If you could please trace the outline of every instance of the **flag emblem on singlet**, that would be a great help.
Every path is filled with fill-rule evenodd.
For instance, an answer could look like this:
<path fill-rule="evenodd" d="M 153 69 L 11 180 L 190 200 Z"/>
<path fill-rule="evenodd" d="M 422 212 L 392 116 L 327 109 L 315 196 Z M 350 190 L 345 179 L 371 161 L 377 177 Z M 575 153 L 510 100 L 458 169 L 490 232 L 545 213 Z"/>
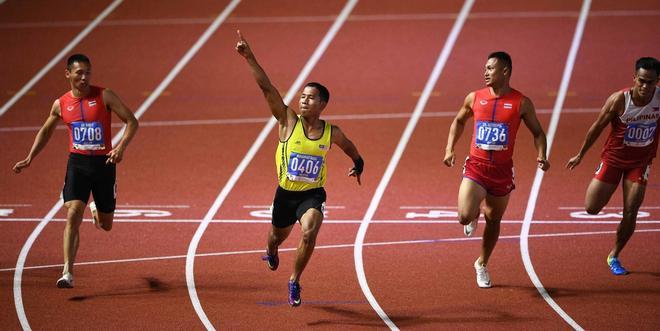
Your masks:
<path fill-rule="evenodd" d="M 94 107 L 96 105 L 96 101 L 94 100 L 90 100 L 92 101 L 88 101 L 89 108 L 90 107 Z"/>
<path fill-rule="evenodd" d="M 510 103 L 504 103 L 504 109 L 512 109 L 512 104 Z"/>

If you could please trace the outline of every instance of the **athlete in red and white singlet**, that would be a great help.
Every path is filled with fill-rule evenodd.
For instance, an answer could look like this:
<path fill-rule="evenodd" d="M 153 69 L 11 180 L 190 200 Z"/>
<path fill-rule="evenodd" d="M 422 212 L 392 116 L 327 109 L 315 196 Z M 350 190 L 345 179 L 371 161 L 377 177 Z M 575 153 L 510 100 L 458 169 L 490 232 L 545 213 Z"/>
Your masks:
<path fill-rule="evenodd" d="M 587 190 L 585 201 L 586 211 L 590 214 L 598 214 L 605 207 L 621 181 L 623 187 L 624 203 L 622 220 L 617 230 L 617 237 L 614 248 L 610 252 L 607 258 L 607 263 L 613 275 L 625 275 L 628 271 L 621 266 L 618 256 L 634 232 L 637 214 L 643 201 L 652 159 L 656 156 L 659 136 L 658 127 L 660 120 L 660 90 L 657 86 L 659 80 L 660 64 L 655 58 L 645 57 L 637 60 L 633 78 L 634 84 L 632 88 L 615 92 L 609 97 L 596 120 L 589 129 L 578 154 L 571 158 L 565 166 L 571 170 L 579 164 L 586 153 L 607 126 L 611 125 L 611 130 L 601 155 L 602 159 Z"/>
<path fill-rule="evenodd" d="M 470 157 L 478 160 L 478 161 L 501 165 L 512 165 L 512 158 L 517 131 L 521 120 L 520 111 L 520 105 L 523 95 L 515 89 L 511 89 L 509 93 L 500 97 L 493 95 L 490 88 L 485 88 L 474 92 L 474 101 L 472 106 L 472 110 L 474 118 L 474 129 L 471 144 L 470 153 Z"/>
<path fill-rule="evenodd" d="M 116 199 L 116 164 L 122 160 L 124 151 L 138 129 L 138 122 L 132 112 L 128 109 L 114 92 L 108 89 L 91 85 L 91 62 L 84 54 L 74 54 L 67 59 L 65 75 L 72 89 L 54 101 L 48 116 L 36 137 L 27 157 L 14 165 L 13 170 L 17 173 L 28 167 L 46 145 L 55 130 L 60 119 L 66 123 L 69 135 L 69 156 L 62 196 L 67 212 L 67 221 L 65 226 L 63 247 L 64 263 L 62 277 L 57 280 L 56 286 L 60 288 L 73 288 L 73 269 L 79 241 L 79 228 L 83 218 L 84 210 L 92 193 L 94 201 L 89 204 L 96 227 L 109 232 L 112 228 Z M 112 147 L 111 130 L 111 113 L 115 113 L 126 125 L 126 129 L 117 146 Z"/>
<path fill-rule="evenodd" d="M 622 90 L 624 101 L 624 110 L 622 115 L 613 117 L 611 121 L 611 130 L 603 150 L 601 157 L 606 164 L 621 168 L 634 168 L 647 166 L 656 155 L 658 146 L 658 140 L 660 131 L 657 129 L 660 123 L 660 88 L 656 87 L 653 93 L 653 97 L 648 104 L 640 106 L 634 104 L 632 97 L 632 88 Z"/>
<path fill-rule="evenodd" d="M 484 288 L 492 287 L 486 266 L 499 237 L 500 223 L 509 201 L 510 193 L 515 187 L 513 181 L 513 163 L 512 158 L 518 128 L 522 120 L 533 135 L 537 154 L 538 167 L 545 171 L 551 166 L 546 158 L 546 139 L 545 134 L 537 118 L 532 102 L 518 91 L 509 86 L 512 65 L 510 56 L 503 52 L 496 52 L 489 55 L 485 68 L 484 76 L 487 87 L 468 94 L 451 126 L 444 159 L 445 166 L 453 166 L 455 159 L 454 148 L 469 118 L 474 116 L 474 130 L 471 142 L 470 155 L 466 159 L 458 199 L 458 210 L 459 222 L 464 225 L 464 233 L 469 236 L 476 232 L 482 201 L 484 205 L 483 211 L 486 224 L 483 236 L 481 254 L 474 264 L 478 286 Z"/>
<path fill-rule="evenodd" d="M 61 115 L 62 120 L 66 123 L 69 134 L 69 152 L 87 155 L 105 155 L 112 150 L 111 125 L 111 112 L 107 109 L 103 100 L 103 92 L 104 88 L 96 86 L 90 86 L 90 91 L 85 97 L 75 97 L 71 91 L 67 92 L 59 98 Z"/>

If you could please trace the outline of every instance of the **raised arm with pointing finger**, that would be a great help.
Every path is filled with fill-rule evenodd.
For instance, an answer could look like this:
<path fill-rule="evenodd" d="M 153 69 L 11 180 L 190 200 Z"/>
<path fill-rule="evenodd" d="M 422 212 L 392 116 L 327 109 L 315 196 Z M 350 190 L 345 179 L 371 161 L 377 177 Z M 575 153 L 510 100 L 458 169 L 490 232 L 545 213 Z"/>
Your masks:
<path fill-rule="evenodd" d="M 289 128 L 296 124 L 297 117 L 296 113 L 285 104 L 277 88 L 273 85 L 265 72 L 258 62 L 248 43 L 239 30 L 237 32 L 239 39 L 236 46 L 236 51 L 246 59 L 252 71 L 254 77 L 258 85 L 261 89 L 266 99 L 272 114 L 277 120 L 279 124 L 279 135 L 281 140 L 288 136 L 290 132 Z"/>

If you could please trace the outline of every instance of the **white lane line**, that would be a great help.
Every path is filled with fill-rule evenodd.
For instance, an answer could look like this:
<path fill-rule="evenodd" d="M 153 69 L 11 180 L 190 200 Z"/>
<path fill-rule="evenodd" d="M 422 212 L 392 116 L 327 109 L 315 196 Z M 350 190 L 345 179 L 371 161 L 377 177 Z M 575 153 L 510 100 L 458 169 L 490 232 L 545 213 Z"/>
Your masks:
<path fill-rule="evenodd" d="M 122 0 L 115 0 L 81 32 L 54 57 L 25 85 L 0 108 L 0 117 L 4 114 L 26 93 L 49 71 L 57 64 L 76 46 L 104 19 L 118 6 L 124 1 Z"/>
<path fill-rule="evenodd" d="M 32 330 L 27 319 L 22 299 L 22 291 L 21 287 L 22 281 L 22 275 L 28 252 L 39 235 L 52 218 L 59 210 L 63 205 L 63 200 L 60 198 L 43 219 L 39 223 L 30 235 L 24 244 L 19 254 L 16 265 L 13 282 L 13 294 L 17 316 L 23 330 Z"/>
<path fill-rule="evenodd" d="M 234 0 L 228 6 L 183 57 L 142 105 L 135 114 L 135 118 L 139 118 L 185 66 L 201 47 L 210 37 L 220 24 L 230 13 L 240 0 Z M 28 253 L 37 237 L 59 209 L 63 206 L 63 201 L 61 197 L 51 210 L 37 226 L 28 238 L 20 252 L 14 277 L 14 296 L 18 317 L 24 330 L 30 329 L 25 313 L 22 301 L 21 292 L 21 282 L 23 267 Z M 112 138 L 112 144 L 116 145 L 122 137 L 126 125 Z"/>
<path fill-rule="evenodd" d="M 543 170 L 537 169 L 526 209 L 520 237 L 520 248 L 522 260 L 529 277 L 537 290 L 548 304 L 575 330 L 583 330 L 583 328 L 560 307 L 549 294 L 541 282 L 535 271 L 531 260 L 528 243 L 529 234 L 537 200 L 544 174 Z M 584 0 L 582 6 L 563 74 L 562 79 L 550 123 L 547 136 L 547 155 L 549 158 L 554 137 L 559 121 L 561 111 L 567 92 L 586 22 L 591 4 L 591 0 Z"/>
<path fill-rule="evenodd" d="M 363 254 L 363 244 L 369 224 L 373 217 L 384 193 L 419 119 L 435 85 L 444 67 L 475 0 L 466 0 L 449 34 L 435 65 L 406 127 L 402 135 L 395 151 L 369 205 L 368 209 L 358 230 L 355 241 L 354 253 L 355 267 L 360 286 L 365 296 L 373 308 L 390 329 L 394 330 L 398 330 L 398 328 L 387 315 L 380 306 L 370 290 L 366 277 L 364 269 Z"/>
<path fill-rule="evenodd" d="M 112 223 L 138 223 L 153 224 L 176 223 L 192 223 L 194 224 L 203 222 L 203 219 L 168 219 L 150 218 L 146 219 L 124 218 L 118 218 L 116 217 Z M 450 220 L 444 220 L 430 219 L 426 220 L 412 219 L 371 220 L 369 224 L 443 224 L 458 225 L 458 222 L 453 218 Z M 620 220 L 607 221 L 599 220 L 590 221 L 573 219 L 568 220 L 538 220 L 531 222 L 534 224 L 582 225 L 605 224 L 619 225 Z M 218 224 L 229 223 L 258 224 L 271 224 L 271 219 L 213 219 L 208 222 Z M 7 218 L 1 217 L 0 223 L 19 222 L 40 222 L 43 218 Z M 349 219 L 337 220 L 327 219 L 322 220 L 324 224 L 361 224 L 364 220 L 353 220 Z M 660 220 L 637 220 L 636 224 L 660 224 Z M 524 220 L 502 220 L 501 224 L 522 224 Z M 60 218 L 52 218 L 50 222 L 66 222 L 66 219 Z M 84 219 L 84 222 L 92 223 L 91 219 Z"/>
<path fill-rule="evenodd" d="M 238 180 L 266 139 L 277 122 L 272 116 L 260 133 L 219 194 L 205 216 L 202 222 L 197 229 L 189 245 L 186 260 L 186 279 L 188 292 L 196 312 L 204 322 L 207 329 L 215 329 L 206 316 L 196 291 L 194 276 L 194 261 L 200 240 L 214 215 L 215 215 Z M 312 55 L 285 96 L 284 103 L 288 105 L 294 97 L 311 71 L 319 60 L 357 3 L 357 0 L 349 0 Z"/>
<path fill-rule="evenodd" d="M 429 239 L 364 243 L 364 246 L 381 246 L 406 245 L 453 242 L 472 241 L 480 241 L 482 238 L 474 237 L 457 237 L 455 238 Z M 76 262 L 75 267 L 92 265 L 115 264 L 156 261 L 178 259 L 182 259 L 187 257 L 187 255 L 170 255 L 172 256 L 149 257 L 109 260 L 81 262 Z M 600 231 L 578 232 L 559 233 L 533 234 L 528 237 L 534 238 L 547 238 L 562 237 L 585 236 L 612 234 L 616 234 L 615 230 L 610 231 Z M 207 257 L 224 256 L 248 254 L 263 254 L 263 248 L 259 249 L 210 253 L 196 254 L 196 257 Z M 50 265 L 40 265 L 23 267 L 27 270 L 45 269 L 63 267 L 63 264 L 52 264 Z M 317 246 L 316 249 L 350 248 L 355 244 L 334 244 Z M 660 233 L 660 229 L 638 229 L 635 233 Z M 289 252 L 294 251 L 298 248 L 282 248 L 279 252 Z M 519 239 L 519 236 L 503 236 L 499 239 Z M 16 268 L 3 268 L 0 272 L 7 272 L 14 271 Z"/>
<path fill-rule="evenodd" d="M 265 123 L 269 121 L 270 117 L 260 117 L 256 118 L 242 118 L 220 119 L 190 120 L 154 121 L 145 121 L 140 123 L 140 128 L 147 127 L 185 126 L 208 125 L 246 124 L 261 123 Z M 410 119 L 411 113 L 406 112 L 404 113 L 386 113 L 364 114 L 328 115 L 323 118 L 330 120 L 367 120 L 390 119 Z M 10 132 L 37 131 L 42 127 L 38 126 L 17 126 L 15 127 L 0 127 L 0 132 Z M 423 118 L 433 118 L 452 117 L 456 115 L 456 111 L 448 111 L 444 112 L 425 112 L 420 116 Z M 598 108 L 575 108 L 571 109 L 563 109 L 561 113 L 596 113 L 601 110 Z M 537 109 L 537 114 L 551 114 L 553 109 Z M 61 130 L 65 130 L 67 126 L 59 125 L 55 128 Z M 124 124 L 114 123 L 111 127 L 120 127 Z"/>

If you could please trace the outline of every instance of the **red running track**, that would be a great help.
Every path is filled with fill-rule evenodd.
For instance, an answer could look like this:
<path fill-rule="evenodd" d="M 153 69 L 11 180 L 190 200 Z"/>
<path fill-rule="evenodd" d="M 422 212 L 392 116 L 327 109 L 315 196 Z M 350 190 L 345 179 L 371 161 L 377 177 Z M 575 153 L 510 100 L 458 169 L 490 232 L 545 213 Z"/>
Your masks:
<path fill-rule="evenodd" d="M 63 211 L 59 211 L 30 248 L 22 278 L 22 298 L 27 320 L 33 329 L 203 329 L 190 301 L 185 276 L 186 253 L 193 234 L 268 119 L 267 107 L 243 60 L 234 53 L 235 29 L 241 29 L 280 92 L 285 95 L 342 8 L 344 1 L 307 2 L 290 0 L 275 3 L 244 0 L 142 116 L 142 126 L 119 168 L 119 211 L 112 233 L 100 233 L 87 223 L 82 226 L 75 290 L 60 290 L 53 285 L 60 272 Z M 266 212 L 275 188 L 273 156 L 277 136 L 271 132 L 225 200 L 200 240 L 193 273 L 200 302 L 212 325 L 221 329 L 382 328 L 386 326 L 368 303 L 357 282 L 352 248 L 356 233 L 463 2 L 405 1 L 360 1 L 308 77 L 329 85 L 332 95 L 326 115 L 349 135 L 368 162 L 362 187 L 344 175 L 351 164 L 341 152 L 330 153 L 328 212 L 314 255 L 302 279 L 304 306 L 292 310 L 286 303 L 286 285 L 294 255 L 282 251 L 281 269 L 270 273 L 259 260 L 269 225 Z M 542 300 L 523 268 L 518 239 L 535 172 L 531 136 L 521 133 L 515 155 L 516 185 L 502 229 L 502 237 L 489 265 L 495 288 L 480 291 L 475 285 L 472 264 L 479 252 L 479 239 L 464 240 L 454 216 L 461 167 L 447 168 L 441 164 L 449 123 L 467 92 L 481 87 L 484 58 L 490 50 L 506 49 L 514 59 L 513 85 L 532 98 L 547 129 L 581 4 L 577 2 L 476 1 L 372 220 L 365 239 L 364 254 L 366 277 L 378 303 L 398 327 L 422 329 L 532 328 L 565 329 L 569 326 Z M 625 277 L 612 277 L 603 262 L 612 244 L 622 195 L 616 192 L 603 219 L 579 219 L 585 190 L 603 142 L 597 142 L 579 168 L 569 173 L 562 165 L 572 156 L 608 94 L 631 83 L 632 65 L 637 57 L 659 53 L 647 22 L 657 19 L 660 9 L 652 0 L 630 9 L 613 0 L 592 3 L 550 158 L 553 166 L 543 180 L 531 228 L 530 255 L 539 278 L 558 305 L 584 329 L 657 329 L 660 324 L 655 309 L 660 302 L 658 251 L 658 174 L 652 172 L 638 230 L 621 257 L 632 273 Z M 198 1 L 181 3 L 124 2 L 75 49 L 93 58 L 95 83 L 112 88 L 136 111 L 229 2 Z M 54 98 L 67 90 L 61 67 L 50 71 L 0 119 L 0 162 L 6 170 L 0 180 L 0 249 L 0 299 L 4 303 L 0 321 L 6 329 L 20 329 L 14 301 L 13 276 L 19 253 L 31 232 L 57 201 L 66 159 L 64 130 L 58 130 L 45 150 L 24 174 L 14 175 L 8 169 L 26 153 Z M 5 80 L 0 83 L 0 100 L 2 104 L 110 2 L 79 6 L 79 15 L 48 15 L 60 8 L 73 7 L 71 2 L 32 4 L 10 0 L 0 5 L 0 40 L 10 45 L 1 55 Z M 282 248 L 295 248 L 300 235 L 295 231 Z M 457 148 L 459 156 L 467 153 L 468 130 Z"/>

